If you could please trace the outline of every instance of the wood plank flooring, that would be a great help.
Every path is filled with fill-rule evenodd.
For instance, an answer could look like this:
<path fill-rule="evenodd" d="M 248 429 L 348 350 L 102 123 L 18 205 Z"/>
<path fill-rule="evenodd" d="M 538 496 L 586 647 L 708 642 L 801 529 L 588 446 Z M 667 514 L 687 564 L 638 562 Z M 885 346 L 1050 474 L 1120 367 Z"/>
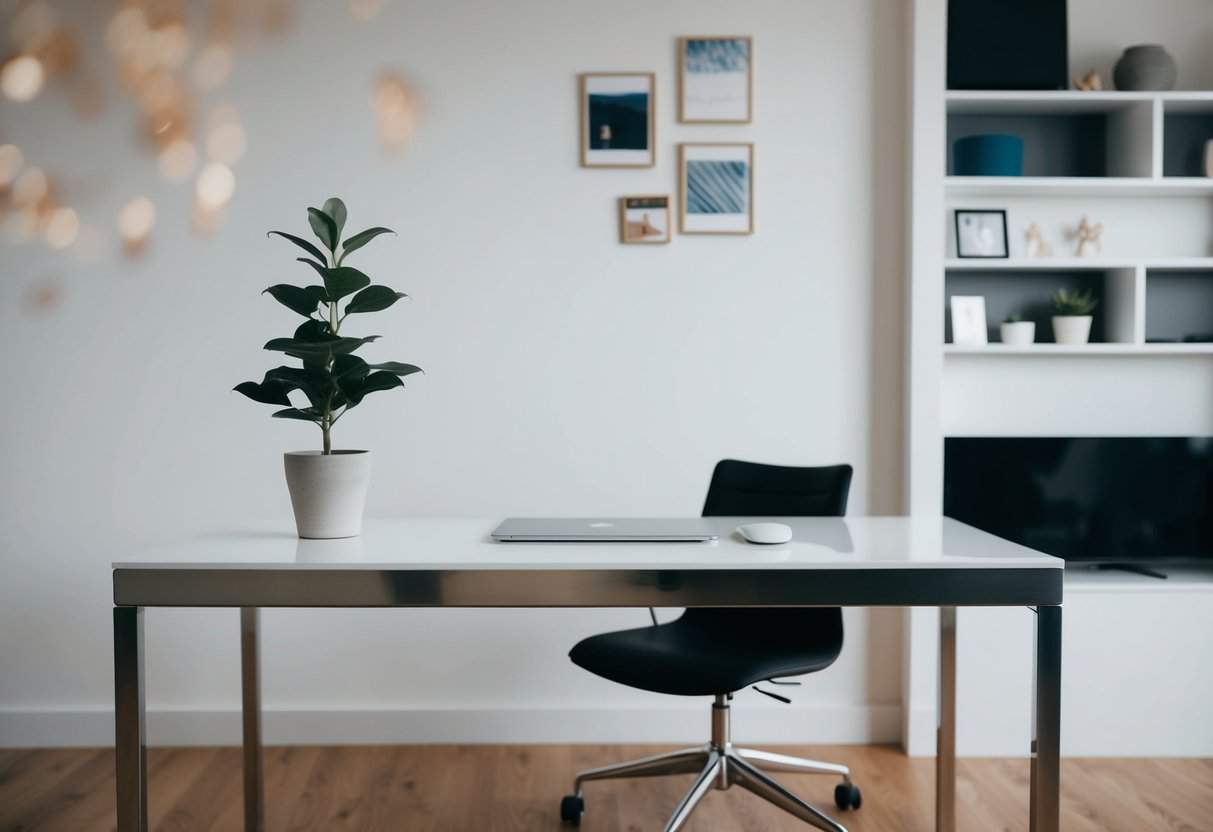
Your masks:
<path fill-rule="evenodd" d="M 574 771 L 665 750 L 650 746 L 373 746 L 365 747 L 285 747 L 266 749 L 267 827 L 273 832 L 494 830 L 528 832 L 559 830 L 558 799 L 570 790 Z M 1066 760 L 1063 765 L 1063 829 L 1067 832 L 1213 832 L 1213 760 L 1089 760 Z M 55 749 L 51 750 L 0 750 L 0 832 L 106 832 L 114 829 L 113 755 L 110 749 Z M 153 749 L 149 752 L 151 829 L 166 832 L 223 832 L 242 829 L 240 751 L 234 748 Z M 933 761 L 909 759 L 893 748 L 866 746 L 783 749 L 791 753 L 850 764 L 865 794 L 863 809 L 837 817 L 853 832 L 926 832 L 933 829 Z M 958 820 L 960 830 L 1027 830 L 1028 768 L 1025 760 L 962 760 L 959 765 Z M 636 832 L 661 828 L 692 778 L 688 777 L 592 783 L 586 787 L 587 811 L 581 828 L 587 832 Z M 709 794 L 685 830 L 803 831 L 808 827 L 736 788 Z M 831 777 L 779 774 L 780 779 L 804 797 L 833 813 Z"/>

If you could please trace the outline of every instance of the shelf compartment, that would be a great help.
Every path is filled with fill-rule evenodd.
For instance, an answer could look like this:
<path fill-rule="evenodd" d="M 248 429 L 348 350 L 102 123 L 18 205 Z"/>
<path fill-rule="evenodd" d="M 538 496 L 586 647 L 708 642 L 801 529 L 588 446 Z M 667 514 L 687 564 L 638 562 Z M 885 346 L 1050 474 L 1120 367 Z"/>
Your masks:
<path fill-rule="evenodd" d="M 1188 337 L 1213 337 L 1213 268 L 1203 270 L 1164 268 L 1147 268 L 1145 283 L 1145 337 L 1148 346 L 1213 351 L 1213 343 L 1207 341 L 1185 342 Z M 1157 341 L 1176 342 L 1172 343 L 1156 343 Z"/>
<path fill-rule="evenodd" d="M 999 341 L 999 324 L 1012 314 L 1036 323 L 1037 346 L 1057 346 L 1053 341 L 1051 296 L 1060 289 L 1091 291 L 1100 302 L 1093 314 L 1091 345 L 1135 345 L 1137 341 L 1136 268 L 1127 267 L 1098 270 L 1066 268 L 994 271 L 987 269 L 949 269 L 945 276 L 945 302 L 949 307 L 945 316 L 944 342 L 953 348 L 949 298 L 956 295 L 979 295 L 985 297 L 988 337 L 992 345 Z"/>
<path fill-rule="evenodd" d="M 1163 127 L 1163 175 L 1168 178 L 1187 177 L 1204 177 L 1203 160 L 1205 143 L 1213 139 L 1213 110 L 1203 112 L 1185 110 L 1178 112 L 1164 112 Z"/>
<path fill-rule="evenodd" d="M 1147 177 L 1152 174 L 1153 122 L 1154 102 L 1141 98 L 1103 98 L 1065 101 L 1063 108 L 1042 103 L 1015 99 L 983 105 L 980 99 L 968 99 L 963 107 L 957 108 L 958 102 L 950 102 L 947 120 L 948 172 L 953 175 L 952 150 L 957 139 L 978 134 L 1005 133 L 1019 136 L 1024 142 L 1023 174 L 1028 177 Z"/>

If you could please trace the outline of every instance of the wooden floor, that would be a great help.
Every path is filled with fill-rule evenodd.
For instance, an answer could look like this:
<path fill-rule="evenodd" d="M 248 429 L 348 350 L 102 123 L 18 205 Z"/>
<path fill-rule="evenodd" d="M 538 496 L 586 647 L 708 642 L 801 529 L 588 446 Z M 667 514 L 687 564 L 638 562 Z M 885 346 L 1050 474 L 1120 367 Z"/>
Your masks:
<path fill-rule="evenodd" d="M 647 746 L 378 746 L 273 748 L 265 753 L 269 831 L 385 830 L 413 832 L 464 830 L 559 830 L 558 804 L 576 770 L 663 750 Z M 1070 832 L 1213 831 L 1213 760 L 1066 760 L 1063 766 L 1063 830 Z M 79 832 L 115 829 L 112 750 L 0 750 L 0 832 L 57 830 Z M 151 830 L 240 830 L 241 826 L 241 769 L 238 749 L 156 749 L 149 752 Z M 866 798 L 862 809 L 839 818 L 852 832 L 932 831 L 933 761 L 909 759 L 893 748 L 848 746 L 832 748 L 789 748 L 788 752 L 850 764 Z M 1027 762 L 1022 760 L 966 760 L 959 763 L 958 826 L 960 830 L 1027 830 Z M 660 829 L 692 778 L 688 777 L 594 783 L 586 787 L 587 812 L 581 828 L 587 832 L 633 832 Z M 685 830 L 802 830 L 809 828 L 737 788 L 708 795 Z M 780 778 L 807 799 L 831 810 L 832 778 L 781 774 Z"/>

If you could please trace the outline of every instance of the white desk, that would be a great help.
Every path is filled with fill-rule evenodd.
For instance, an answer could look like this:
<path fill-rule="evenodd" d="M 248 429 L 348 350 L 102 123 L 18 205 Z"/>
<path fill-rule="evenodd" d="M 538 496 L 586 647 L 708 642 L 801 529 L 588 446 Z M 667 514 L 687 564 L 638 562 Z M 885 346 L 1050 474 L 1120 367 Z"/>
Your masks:
<path fill-rule="evenodd" d="M 1036 654 L 1031 777 L 1031 830 L 1057 832 L 1059 819 L 1059 766 L 1062 562 L 946 518 L 774 518 L 793 526 L 793 541 L 765 548 L 745 543 L 731 531 L 741 519 L 712 518 L 722 537 L 712 543 L 497 543 L 488 538 L 498 519 L 412 519 L 369 521 L 360 539 L 304 542 L 287 533 L 225 532 L 185 540 L 113 563 L 118 832 L 145 832 L 147 821 L 143 621 L 144 607 L 232 607 L 241 609 L 246 831 L 264 829 L 261 765 L 258 607 L 438 607 L 939 606 L 941 611 L 936 829 L 943 832 L 955 830 L 955 608 L 959 606 L 1030 606 L 1036 608 Z"/>

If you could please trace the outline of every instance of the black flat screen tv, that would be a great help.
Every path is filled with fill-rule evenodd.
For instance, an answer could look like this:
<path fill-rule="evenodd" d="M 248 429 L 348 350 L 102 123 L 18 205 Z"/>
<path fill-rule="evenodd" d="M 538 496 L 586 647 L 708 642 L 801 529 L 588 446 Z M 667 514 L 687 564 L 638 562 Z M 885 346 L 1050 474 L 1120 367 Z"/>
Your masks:
<path fill-rule="evenodd" d="M 944 514 L 1034 549 L 1072 561 L 1112 564 L 1179 564 L 1197 561 L 1213 562 L 1213 437 L 1089 438 L 1047 438 L 966 437 L 945 439 Z"/>

